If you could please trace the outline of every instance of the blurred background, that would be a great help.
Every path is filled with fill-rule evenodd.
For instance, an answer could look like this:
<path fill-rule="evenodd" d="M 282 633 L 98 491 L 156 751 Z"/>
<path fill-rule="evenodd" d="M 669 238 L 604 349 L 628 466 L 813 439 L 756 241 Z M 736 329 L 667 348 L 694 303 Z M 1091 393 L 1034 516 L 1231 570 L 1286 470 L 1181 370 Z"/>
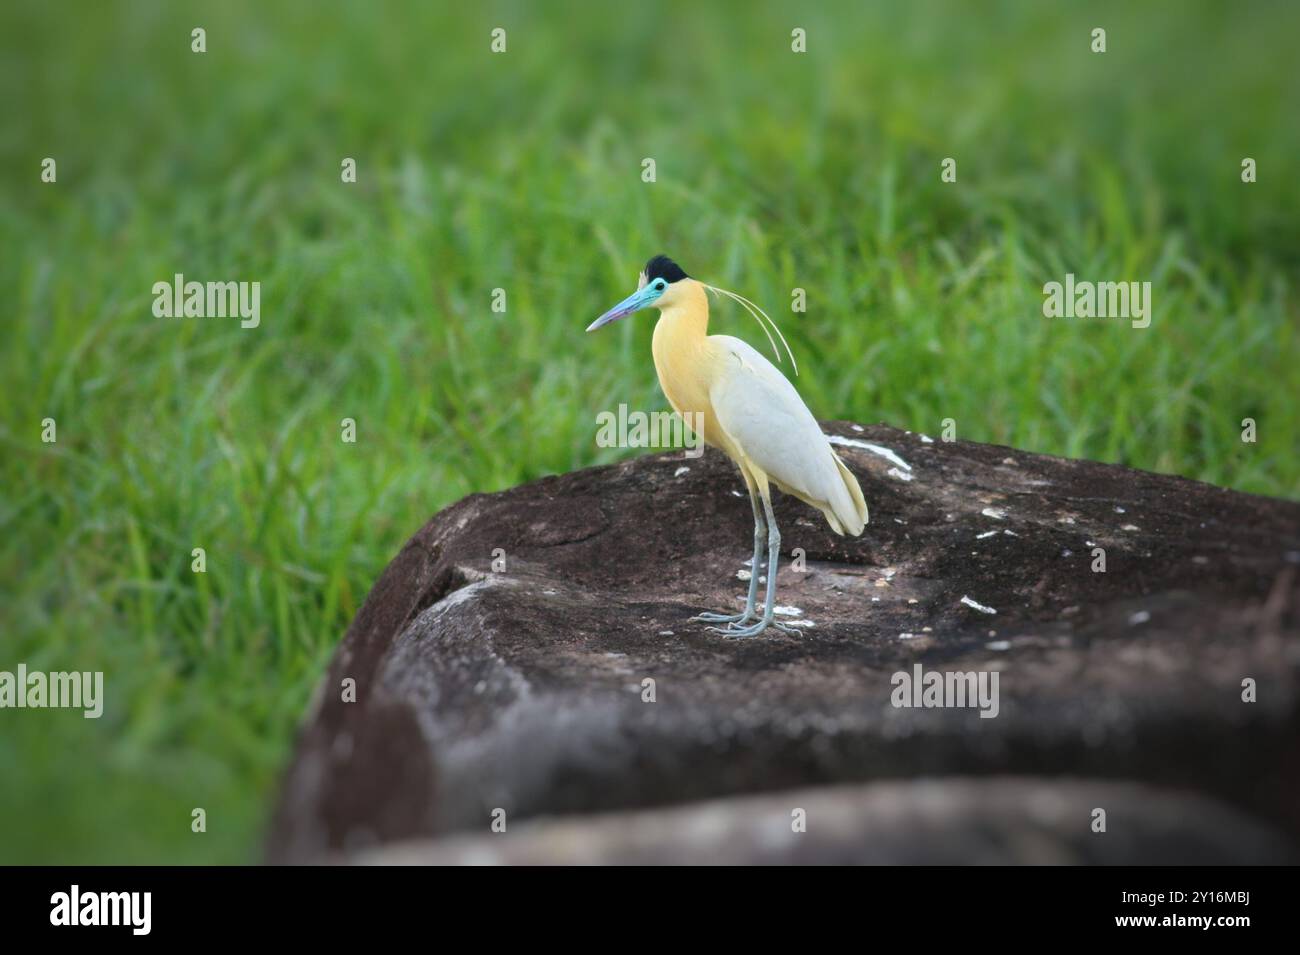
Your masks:
<path fill-rule="evenodd" d="M 595 447 L 596 413 L 617 408 L 664 409 L 649 354 L 652 314 L 589 337 L 583 327 L 633 288 L 645 258 L 666 251 L 697 277 L 747 294 L 779 320 L 802 367 L 799 388 L 816 414 L 936 433 L 952 417 L 958 437 L 1181 474 L 1254 493 L 1300 498 L 1300 354 L 1295 284 L 1300 265 L 1298 6 L 1288 3 L 638 3 L 193 3 L 189 2 L 5 3 L 0 10 L 0 277 L 5 317 L 0 418 L 0 669 L 104 670 L 106 710 L 98 721 L 71 710 L 0 710 L 0 863 L 255 861 L 270 800 L 303 710 L 333 648 L 381 568 L 432 513 L 462 496 L 640 453 Z M 1085 279 L 1152 281 L 1155 319 L 1145 331 L 1121 321 L 1045 320 L 1042 286 L 1069 273 Z M 190 279 L 261 282 L 261 321 L 153 318 L 151 286 L 180 272 Z M 763 341 L 738 308 L 715 306 L 712 330 Z M 939 182 L 944 157 L 957 159 L 958 183 Z M 42 158 L 57 159 L 57 184 L 40 182 Z M 192 808 L 207 810 L 207 834 L 190 833 Z M 1257 160 L 1258 183 L 1241 183 L 1242 158 Z M 1107 53 L 1092 54 L 1090 31 L 1107 29 Z M 807 290 L 807 313 L 790 312 L 792 288 Z M 357 183 L 340 182 L 342 158 L 356 159 Z M 192 548 L 206 549 L 207 573 L 190 572 Z M 45 417 L 57 419 L 57 444 L 39 440 Z M 1240 441 L 1244 417 L 1257 420 L 1258 443 Z M 342 418 L 356 419 L 357 443 L 340 441 Z M 807 31 L 807 54 L 791 52 L 792 29 Z M 506 29 L 506 53 L 490 52 L 491 30 Z M 190 52 L 193 28 L 205 28 L 207 53 Z M 492 289 L 506 289 L 507 312 L 492 312 Z M 656 159 L 657 182 L 641 181 L 645 157 Z"/>

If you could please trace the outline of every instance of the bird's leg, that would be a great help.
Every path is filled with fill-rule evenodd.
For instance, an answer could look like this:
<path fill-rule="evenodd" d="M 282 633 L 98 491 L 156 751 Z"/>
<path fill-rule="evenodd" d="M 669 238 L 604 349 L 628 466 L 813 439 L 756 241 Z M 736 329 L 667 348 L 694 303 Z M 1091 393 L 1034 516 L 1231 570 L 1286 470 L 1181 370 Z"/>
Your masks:
<path fill-rule="evenodd" d="M 768 529 L 768 547 L 767 580 L 763 615 L 756 623 L 747 627 L 740 626 L 736 623 L 731 624 L 726 628 L 708 628 L 729 637 L 740 638 L 755 636 L 771 627 L 788 634 L 797 634 L 798 630 L 774 621 L 774 614 L 777 572 L 780 547 L 780 536 L 771 507 L 769 494 L 763 493 L 763 501 Z"/>
<path fill-rule="evenodd" d="M 764 520 L 764 515 L 759 503 L 757 492 L 750 481 L 749 486 L 751 503 L 755 519 L 754 542 L 748 593 L 744 612 L 739 614 L 725 614 L 705 612 L 691 618 L 689 622 L 721 623 L 736 624 L 744 623 L 754 618 L 760 572 L 759 568 L 764 541 L 767 533 Z"/>

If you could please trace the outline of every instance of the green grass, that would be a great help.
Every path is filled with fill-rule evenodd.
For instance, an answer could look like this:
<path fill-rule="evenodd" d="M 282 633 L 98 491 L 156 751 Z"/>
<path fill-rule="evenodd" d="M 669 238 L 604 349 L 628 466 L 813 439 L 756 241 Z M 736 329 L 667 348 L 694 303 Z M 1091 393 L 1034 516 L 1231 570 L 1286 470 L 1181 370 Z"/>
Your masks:
<path fill-rule="evenodd" d="M 779 318 L 804 370 L 797 384 L 816 414 L 935 432 L 951 417 L 960 437 L 1177 473 L 1256 493 L 1300 497 L 1300 360 L 1295 281 L 1300 261 L 1300 87 L 1293 49 L 1300 13 L 1292 3 L 1107 5 L 872 3 L 716 7 L 703 4 L 304 4 L 6 3 L 0 11 L 0 268 L 5 310 L 0 427 L 0 668 L 105 670 L 107 710 L 98 722 L 67 711 L 0 710 L 0 862 L 232 862 L 256 859 L 267 807 L 302 710 L 337 640 L 382 567 L 427 517 L 459 497 L 634 454 L 595 447 L 596 413 L 617 407 L 663 408 L 649 355 L 650 315 L 589 337 L 584 325 L 631 289 L 644 258 L 666 250 L 697 276 L 745 292 Z M 1081 278 L 1152 281 L 1154 324 L 1045 320 L 1041 286 L 1072 271 Z M 262 322 L 154 319 L 150 286 L 180 270 L 189 278 L 262 282 Z M 762 342 L 750 321 L 732 308 L 715 311 L 714 329 Z M 1108 28 L 1108 53 L 1089 52 L 1091 27 Z M 38 181 L 42 157 L 58 159 L 58 184 Z M 340 183 L 341 157 L 357 158 L 359 183 Z M 488 52 L 492 27 L 508 29 L 508 53 Z M 939 182 L 939 161 L 958 158 L 958 183 Z M 207 28 L 208 53 L 190 53 L 189 30 Z M 808 30 L 809 53 L 790 53 L 792 27 Z M 790 314 L 791 288 L 807 289 L 808 313 Z M 1258 160 L 1259 182 L 1239 182 L 1243 156 Z M 208 833 L 190 833 L 191 808 L 206 808 Z M 191 548 L 207 549 L 207 574 L 190 572 Z M 340 442 L 341 418 L 357 420 L 357 444 Z M 1259 442 L 1241 443 L 1242 418 L 1257 419 Z M 39 441 L 44 417 L 57 419 L 58 443 Z M 507 314 L 490 310 L 495 287 L 508 290 Z M 640 181 L 645 156 L 656 158 L 658 182 Z"/>

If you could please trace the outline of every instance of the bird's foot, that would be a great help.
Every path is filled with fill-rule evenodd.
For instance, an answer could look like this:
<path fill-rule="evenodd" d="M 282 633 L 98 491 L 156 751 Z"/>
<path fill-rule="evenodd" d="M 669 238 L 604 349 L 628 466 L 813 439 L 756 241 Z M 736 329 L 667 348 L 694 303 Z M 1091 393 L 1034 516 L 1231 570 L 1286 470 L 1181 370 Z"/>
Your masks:
<path fill-rule="evenodd" d="M 688 622 L 718 623 L 731 624 L 743 624 L 749 620 L 754 619 L 755 615 L 751 609 L 737 614 L 725 614 L 709 612 L 703 612 L 689 619 Z"/>
<path fill-rule="evenodd" d="M 714 627 L 708 627 L 705 631 L 716 633 L 728 638 L 738 639 L 756 636 L 771 628 L 788 635 L 801 635 L 800 631 L 796 628 L 785 625 L 769 618 L 770 619 L 760 619 L 751 626 L 742 626 L 740 622 L 732 622 L 726 628 Z"/>

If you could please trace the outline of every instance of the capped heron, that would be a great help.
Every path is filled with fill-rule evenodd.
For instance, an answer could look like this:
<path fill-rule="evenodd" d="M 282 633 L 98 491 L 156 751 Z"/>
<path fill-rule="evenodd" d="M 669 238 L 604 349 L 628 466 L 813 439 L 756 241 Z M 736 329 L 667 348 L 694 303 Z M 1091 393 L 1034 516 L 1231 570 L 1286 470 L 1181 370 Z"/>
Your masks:
<path fill-rule="evenodd" d="M 773 621 L 780 539 L 771 504 L 771 484 L 821 511 L 836 534 L 860 535 L 869 516 L 859 483 L 836 454 L 806 405 L 784 375 L 758 351 L 737 337 L 707 334 L 709 311 L 706 290 L 729 297 L 741 304 L 762 326 L 775 351 L 776 345 L 762 315 L 785 344 L 785 339 L 767 314 L 740 295 L 693 280 L 673 261 L 661 254 L 650 259 L 639 277 L 638 290 L 589 325 L 589 332 L 653 305 L 661 311 L 654 330 L 652 350 L 660 385 L 671 406 L 688 424 L 702 422 L 704 443 L 722 450 L 738 466 L 748 488 L 755 521 L 754 546 L 745 610 L 740 614 L 703 613 L 691 620 L 724 625 L 707 628 L 730 637 L 754 637 L 770 627 L 789 633 L 798 631 Z M 761 616 L 755 612 L 763 545 L 767 546 L 765 598 Z"/>

